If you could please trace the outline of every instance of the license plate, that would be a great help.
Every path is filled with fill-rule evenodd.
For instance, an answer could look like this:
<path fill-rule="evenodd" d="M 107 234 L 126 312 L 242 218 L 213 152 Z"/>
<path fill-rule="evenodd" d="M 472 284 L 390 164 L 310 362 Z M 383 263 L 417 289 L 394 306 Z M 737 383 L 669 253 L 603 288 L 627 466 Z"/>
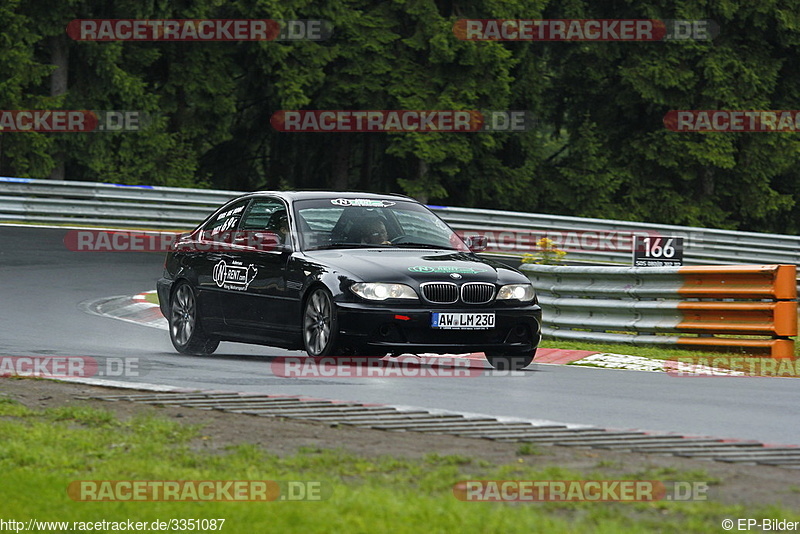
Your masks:
<path fill-rule="evenodd" d="M 490 329 L 495 327 L 495 313 L 436 313 L 432 313 L 431 324 L 432 328 L 445 329 Z"/>

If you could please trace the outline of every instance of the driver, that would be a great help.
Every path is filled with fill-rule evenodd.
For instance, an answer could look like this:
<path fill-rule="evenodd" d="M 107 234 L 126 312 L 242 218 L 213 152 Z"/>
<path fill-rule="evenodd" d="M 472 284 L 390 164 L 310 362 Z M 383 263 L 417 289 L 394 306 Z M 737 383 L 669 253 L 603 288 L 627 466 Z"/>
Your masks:
<path fill-rule="evenodd" d="M 266 229 L 275 233 L 276 233 L 279 239 L 280 243 L 286 242 L 287 235 L 289 231 L 288 226 L 288 219 L 286 210 L 278 210 L 271 215 Z"/>
<path fill-rule="evenodd" d="M 371 218 L 364 221 L 362 228 L 361 239 L 361 243 L 368 244 L 377 244 L 390 245 L 391 243 L 388 239 L 388 233 L 384 223 L 381 219 L 375 218 Z"/>

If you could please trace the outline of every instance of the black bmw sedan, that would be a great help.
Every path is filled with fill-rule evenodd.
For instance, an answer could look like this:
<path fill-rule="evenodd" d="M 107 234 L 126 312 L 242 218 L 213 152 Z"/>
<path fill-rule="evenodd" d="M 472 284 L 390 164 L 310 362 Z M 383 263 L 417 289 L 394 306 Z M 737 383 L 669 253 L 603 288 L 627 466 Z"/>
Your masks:
<path fill-rule="evenodd" d="M 221 341 L 236 341 L 305 350 L 311 357 L 344 354 L 375 356 L 407 354 L 484 352 L 492 367 L 517 370 L 531 363 L 540 339 L 541 311 L 532 286 L 523 274 L 501 263 L 481 258 L 473 252 L 479 239 L 465 241 L 425 206 L 406 196 L 335 192 L 255 192 L 229 201 L 190 233 L 177 238 L 166 258 L 164 276 L 156 283 L 162 311 L 169 322 L 171 341 L 178 352 L 196 355 L 213 353 Z"/>

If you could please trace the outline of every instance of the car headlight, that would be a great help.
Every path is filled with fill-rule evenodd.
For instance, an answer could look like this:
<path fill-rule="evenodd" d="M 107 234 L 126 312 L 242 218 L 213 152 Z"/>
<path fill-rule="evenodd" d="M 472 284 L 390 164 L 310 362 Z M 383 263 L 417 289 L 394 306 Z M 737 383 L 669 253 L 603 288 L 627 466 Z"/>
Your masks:
<path fill-rule="evenodd" d="M 404 284 L 382 283 L 356 283 L 351 286 L 351 290 L 358 296 L 368 300 L 375 300 L 382 301 L 390 298 L 395 299 L 417 299 L 417 294 L 412 288 Z"/>
<path fill-rule="evenodd" d="M 528 284 L 509 284 L 501 287 L 497 295 L 497 300 L 518 300 L 525 302 L 533 300 L 535 296 L 535 291 L 532 285 Z"/>

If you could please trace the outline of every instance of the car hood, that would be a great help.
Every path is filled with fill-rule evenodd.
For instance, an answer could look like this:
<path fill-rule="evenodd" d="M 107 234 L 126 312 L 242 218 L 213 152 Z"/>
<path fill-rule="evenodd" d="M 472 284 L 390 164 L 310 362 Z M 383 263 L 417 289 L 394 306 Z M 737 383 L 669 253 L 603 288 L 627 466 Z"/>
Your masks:
<path fill-rule="evenodd" d="M 432 281 L 487 282 L 504 284 L 509 283 L 523 283 L 528 281 L 527 277 L 515 270 L 501 263 L 481 258 L 473 254 L 451 251 L 385 248 L 357 249 L 315 251 L 306 253 L 310 260 L 324 265 L 343 274 L 348 273 L 350 278 L 358 281 L 371 282 L 384 282 L 419 283 Z"/>

